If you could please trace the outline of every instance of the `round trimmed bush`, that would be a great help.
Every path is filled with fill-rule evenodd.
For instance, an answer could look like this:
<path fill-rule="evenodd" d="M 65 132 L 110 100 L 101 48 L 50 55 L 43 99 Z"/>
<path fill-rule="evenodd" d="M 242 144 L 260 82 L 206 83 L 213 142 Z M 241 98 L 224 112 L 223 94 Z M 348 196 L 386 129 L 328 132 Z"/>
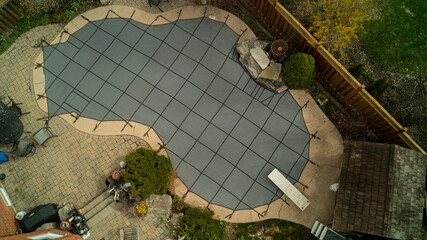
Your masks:
<path fill-rule="evenodd" d="M 305 88 L 311 85 L 314 81 L 316 74 L 315 60 L 311 55 L 303 53 L 296 53 L 298 54 L 291 55 L 289 59 L 285 61 L 283 65 L 282 72 L 284 80 L 290 88 L 298 89 Z"/>
<path fill-rule="evenodd" d="M 151 194 L 165 194 L 170 183 L 169 177 L 172 171 L 172 166 L 170 160 L 163 156 L 158 155 L 156 151 L 143 148 L 138 148 L 136 151 L 126 156 L 125 160 L 126 166 L 121 174 L 121 178 L 127 183 L 131 183 L 131 194 L 134 196 L 140 194 L 145 201 Z"/>
<path fill-rule="evenodd" d="M 177 229 L 178 235 L 181 236 L 185 236 L 185 239 L 193 240 L 206 239 L 215 240 L 219 240 L 224 239 L 225 235 L 223 226 L 221 226 L 221 222 L 213 219 L 214 212 L 209 210 L 205 210 L 203 211 L 197 208 L 191 208 L 186 211 L 184 215 L 180 220 L 180 224 Z"/>

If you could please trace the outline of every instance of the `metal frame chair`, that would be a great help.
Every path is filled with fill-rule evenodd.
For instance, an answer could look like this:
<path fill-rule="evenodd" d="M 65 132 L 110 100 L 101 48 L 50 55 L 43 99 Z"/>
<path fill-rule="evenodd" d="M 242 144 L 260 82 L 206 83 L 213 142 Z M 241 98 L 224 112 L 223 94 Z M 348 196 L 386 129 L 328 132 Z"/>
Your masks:
<path fill-rule="evenodd" d="M 44 146 L 44 143 L 49 139 L 55 137 L 57 137 L 57 135 L 53 134 L 49 127 L 47 126 L 45 126 L 41 128 L 32 135 L 32 137 L 39 145 Z"/>
<path fill-rule="evenodd" d="M 10 110 L 16 115 L 19 117 L 23 116 L 24 115 L 31 113 L 29 112 L 22 112 L 22 110 L 18 105 L 22 104 L 23 103 L 18 103 L 14 102 L 14 100 L 9 96 L 8 95 L 9 100 L 10 100 L 8 104 L 7 105 Z M 12 105 L 9 105 L 10 104 Z"/>
<path fill-rule="evenodd" d="M 159 7 L 158 7 L 160 3 L 160 0 L 148 0 L 149 6 L 152 7 L 152 5 L 153 5 L 158 8 L 162 13 L 164 11 Z M 166 1 L 169 2 L 169 0 Z"/>
<path fill-rule="evenodd" d="M 6 153 L 8 155 L 14 156 L 17 157 L 27 157 L 31 156 L 35 153 L 36 149 L 33 142 L 26 140 L 20 140 L 20 141 L 13 144 L 11 151 Z"/>

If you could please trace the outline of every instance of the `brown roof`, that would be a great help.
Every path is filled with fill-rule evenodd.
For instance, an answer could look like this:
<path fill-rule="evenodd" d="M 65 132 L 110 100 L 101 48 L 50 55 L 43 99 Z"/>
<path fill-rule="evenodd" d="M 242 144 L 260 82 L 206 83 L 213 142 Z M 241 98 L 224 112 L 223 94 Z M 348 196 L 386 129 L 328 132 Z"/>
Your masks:
<path fill-rule="evenodd" d="M 338 188 L 334 217 L 334 229 L 343 232 L 359 232 L 391 238 L 402 239 L 418 238 L 421 230 L 424 204 L 427 157 L 421 153 L 395 145 L 364 142 L 344 141 L 344 157 L 342 165 L 339 189 Z"/>
<path fill-rule="evenodd" d="M 0 197 L 0 240 L 3 237 L 15 234 L 16 232 L 19 228 L 19 224 L 17 220 L 15 218 L 15 211 L 13 207 L 11 206 L 6 206 L 6 204 L 1 196 Z M 0 183 L 0 188 L 2 188 L 2 186 Z"/>

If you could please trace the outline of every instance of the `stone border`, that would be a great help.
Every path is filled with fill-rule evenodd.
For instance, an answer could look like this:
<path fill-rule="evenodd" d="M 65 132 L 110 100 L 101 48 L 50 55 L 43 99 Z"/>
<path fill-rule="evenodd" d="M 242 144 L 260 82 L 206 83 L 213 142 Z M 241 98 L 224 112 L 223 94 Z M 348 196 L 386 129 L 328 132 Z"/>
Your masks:
<path fill-rule="evenodd" d="M 305 123 L 310 133 L 318 132 L 320 140 L 314 139 L 310 142 L 309 156 L 311 160 L 319 164 L 320 168 L 308 163 L 300 176 L 300 181 L 308 186 L 309 190 L 302 193 L 311 201 L 311 205 L 302 213 L 293 203 L 288 200 L 290 206 L 286 205 L 282 200 L 278 199 L 270 204 L 266 217 L 260 218 L 254 210 L 241 210 L 235 211 L 231 219 L 225 219 L 227 215 L 231 214 L 233 210 L 217 205 L 212 204 L 208 207 L 215 212 L 215 218 L 232 222 L 252 222 L 274 218 L 292 221 L 311 227 L 316 219 L 329 223 L 333 217 L 335 195 L 328 186 L 338 181 L 343 149 L 342 144 L 342 139 L 336 128 L 323 113 L 309 94 L 302 90 L 290 90 L 291 94 L 301 107 L 308 101 L 307 107 L 302 108 Z M 225 22 L 225 16 L 229 15 L 227 25 L 234 31 L 238 33 L 243 29 L 249 29 L 240 37 L 239 42 L 257 37 L 246 24 L 234 15 L 220 9 L 209 6 L 188 6 L 159 14 L 152 14 L 131 7 L 115 5 L 96 8 L 81 14 L 91 21 L 104 19 L 110 9 L 122 17 L 130 17 L 134 11 L 133 20 L 146 24 L 151 24 L 160 14 L 173 22 L 178 16 L 178 11 L 182 9 L 180 19 L 191 19 L 201 17 L 206 9 L 206 16 L 221 22 Z M 99 121 L 93 119 L 81 117 L 76 121 L 70 114 L 59 115 L 77 129 L 86 133 L 100 135 L 131 135 L 139 137 L 148 143 L 153 149 L 157 149 L 161 141 L 155 131 L 148 126 L 133 121 L 129 122 L 133 127 L 126 127 L 122 133 L 123 121 L 104 121 L 96 130 L 92 130 Z M 174 177 L 171 184 L 174 193 L 191 206 L 204 208 L 208 206 L 208 202 L 190 191 L 184 198 L 187 188 L 178 177 Z M 37 95 L 45 93 L 43 67 L 33 68 L 33 77 L 34 91 L 38 106 L 47 113 L 47 98 L 37 99 Z M 88 23 L 79 15 L 64 27 L 70 34 L 77 31 Z M 51 43 L 67 42 L 68 34 L 64 34 L 61 40 L 60 33 Z M 153 25 L 164 24 L 169 22 L 159 17 Z M 267 204 L 254 209 L 259 212 L 264 212 L 267 208 Z M 43 63 L 43 51 L 37 58 L 35 63 Z M 339 169 L 333 174 L 328 170 L 324 171 L 327 166 Z M 109 17 L 117 19 L 117 15 L 110 13 Z M 164 148 L 159 154 L 167 156 Z M 296 187 L 302 192 L 302 186 L 298 183 Z M 145 132 L 150 129 L 148 136 L 144 136 Z"/>

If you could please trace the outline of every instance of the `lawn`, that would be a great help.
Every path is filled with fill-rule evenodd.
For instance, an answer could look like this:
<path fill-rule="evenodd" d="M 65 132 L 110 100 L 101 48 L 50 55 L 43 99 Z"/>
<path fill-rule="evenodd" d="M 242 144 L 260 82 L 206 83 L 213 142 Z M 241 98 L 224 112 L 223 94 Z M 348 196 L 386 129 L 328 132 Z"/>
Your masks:
<path fill-rule="evenodd" d="M 387 70 L 397 73 L 414 74 L 419 76 L 427 74 L 427 3 L 423 0 L 390 0 L 386 1 L 373 1 L 376 4 L 377 10 L 372 19 L 364 24 L 366 33 L 362 36 L 361 40 L 367 52 L 381 65 Z"/>

